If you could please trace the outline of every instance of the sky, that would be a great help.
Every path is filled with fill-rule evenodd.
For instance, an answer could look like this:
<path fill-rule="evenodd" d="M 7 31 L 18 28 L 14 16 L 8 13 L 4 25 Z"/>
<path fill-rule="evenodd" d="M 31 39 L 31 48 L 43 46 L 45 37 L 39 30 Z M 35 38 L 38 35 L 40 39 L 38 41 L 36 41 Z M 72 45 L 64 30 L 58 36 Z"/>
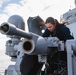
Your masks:
<path fill-rule="evenodd" d="M 74 2 L 74 0 L 0 0 L 0 24 L 3 22 L 7 21 L 10 16 L 15 15 L 21 15 L 19 16 L 23 17 L 24 20 L 27 21 L 28 17 L 32 17 L 33 15 L 33 17 L 38 15 L 45 21 L 46 18 L 50 16 L 51 17 L 53 17 L 59 20 L 60 22 L 60 16 L 64 13 L 68 11 L 70 10 L 68 9 L 73 9 L 75 7 Z"/>

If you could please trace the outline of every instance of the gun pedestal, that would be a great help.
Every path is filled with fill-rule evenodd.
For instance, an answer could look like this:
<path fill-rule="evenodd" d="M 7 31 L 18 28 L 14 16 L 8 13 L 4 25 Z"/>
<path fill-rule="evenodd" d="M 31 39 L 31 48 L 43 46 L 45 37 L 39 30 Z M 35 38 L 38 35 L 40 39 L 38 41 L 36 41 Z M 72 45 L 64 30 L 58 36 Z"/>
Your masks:
<path fill-rule="evenodd" d="M 21 17 L 20 19 L 22 20 L 18 21 L 16 21 L 16 19 L 18 20 L 19 17 L 17 15 L 15 19 L 14 17 L 15 20 L 12 21 L 13 17 L 9 18 L 9 22 L 7 23 L 5 23 L 1 24 L 0 29 L 0 31 L 1 33 L 6 35 L 12 39 L 10 41 L 9 39 L 6 43 L 6 54 L 10 56 L 10 57 L 14 57 L 16 58 L 15 65 L 10 65 L 7 70 L 7 74 L 5 75 L 29 75 L 27 74 L 32 73 L 34 75 L 34 72 L 39 75 L 40 75 L 41 71 L 41 68 L 43 64 L 40 64 L 41 63 L 47 64 L 47 56 L 49 52 L 52 53 L 52 52 L 55 53 L 53 50 L 57 51 L 55 52 L 60 51 L 64 51 L 64 43 L 61 41 L 56 37 L 47 37 L 43 38 L 43 37 L 37 34 L 30 32 L 26 33 L 23 28 L 24 27 L 20 27 L 23 26 L 23 21 Z M 35 70 L 36 63 L 38 66 L 38 64 L 42 65 L 38 68 L 36 72 L 32 70 Z M 45 73 L 47 73 L 47 69 L 46 67 Z M 64 67 L 60 67 L 63 68 L 64 70 Z M 21 26 L 18 26 L 19 25 Z M 22 38 L 24 39 L 21 39 Z M 57 70 L 58 72 L 58 69 Z"/>

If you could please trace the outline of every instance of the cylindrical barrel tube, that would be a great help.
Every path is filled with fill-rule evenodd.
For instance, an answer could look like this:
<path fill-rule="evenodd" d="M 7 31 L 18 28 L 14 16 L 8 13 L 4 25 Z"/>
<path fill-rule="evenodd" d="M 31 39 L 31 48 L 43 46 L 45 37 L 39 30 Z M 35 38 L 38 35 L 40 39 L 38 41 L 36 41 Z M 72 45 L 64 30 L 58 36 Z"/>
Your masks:
<path fill-rule="evenodd" d="M 22 48 L 25 54 L 31 54 L 35 49 L 35 44 L 33 40 L 24 39 L 22 44 Z"/>
<path fill-rule="evenodd" d="M 43 37 L 39 37 L 36 41 L 35 43 L 34 40 L 28 40 L 24 39 L 22 44 L 22 48 L 25 54 L 35 55 L 42 54 L 46 54 L 50 49 L 48 47 L 47 39 L 46 41 Z"/>
<path fill-rule="evenodd" d="M 8 35 L 15 35 L 19 36 L 29 39 L 33 38 L 31 37 L 33 36 L 29 33 L 26 33 L 26 32 L 18 28 L 17 28 L 13 25 L 6 23 L 2 23 L 2 26 L 1 24 L 0 29 L 1 33 Z"/>

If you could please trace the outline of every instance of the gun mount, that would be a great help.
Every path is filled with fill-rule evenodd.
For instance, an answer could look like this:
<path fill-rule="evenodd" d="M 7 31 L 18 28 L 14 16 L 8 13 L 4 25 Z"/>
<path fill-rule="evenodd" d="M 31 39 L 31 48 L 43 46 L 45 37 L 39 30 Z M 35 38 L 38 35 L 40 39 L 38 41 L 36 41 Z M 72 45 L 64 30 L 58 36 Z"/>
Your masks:
<path fill-rule="evenodd" d="M 15 25 L 9 24 L 8 23 L 3 23 L 0 28 L 2 34 L 6 34 L 6 35 L 16 35 L 16 36 L 24 37 L 24 38 L 27 38 L 23 40 L 23 42 L 22 42 L 22 47 L 23 49 L 22 50 L 24 50 L 26 54 L 27 53 L 27 54 L 34 54 L 35 55 L 35 54 L 46 54 L 48 52 L 48 50 L 50 50 L 51 47 L 58 47 L 57 41 L 58 42 L 58 39 L 56 37 L 55 38 L 48 38 L 46 39 L 38 35 L 30 32 L 29 33 L 26 33 L 25 31 L 21 30 L 22 29 L 16 28 Z M 49 44 L 51 42 L 51 44 Z M 47 45 L 46 45 L 47 42 Z M 49 41 L 51 41 L 49 42 Z M 53 42 L 53 41 L 55 41 Z M 56 40 L 55 39 L 56 39 Z"/>
<path fill-rule="evenodd" d="M 23 20 L 20 16 L 16 15 L 14 15 L 9 18 L 7 23 L 5 22 L 1 24 L 0 28 L 0 32 L 3 34 L 8 35 L 11 39 L 6 42 L 6 54 L 10 56 L 13 60 L 14 58 L 17 59 L 13 62 L 17 62 L 13 65 L 9 65 L 7 69 L 7 71 L 5 75 L 46 75 L 50 74 L 57 75 L 74 75 L 76 74 L 75 70 L 76 72 L 76 66 L 75 62 L 76 64 L 75 58 L 76 60 L 76 40 L 68 40 L 64 43 L 65 42 L 61 41 L 56 37 L 45 37 L 45 38 L 41 36 L 41 30 L 39 26 L 34 25 L 36 29 L 35 30 L 37 29 L 36 33 L 33 29 L 32 31 L 31 26 L 33 25 L 31 24 L 35 23 L 37 24 L 37 23 L 39 21 L 35 20 L 36 18 L 35 16 L 35 18 L 33 22 L 34 23 L 30 24 L 28 19 L 28 22 L 30 28 L 30 32 L 28 32 L 28 33 L 24 31 L 24 24 L 23 26 L 24 22 Z M 37 21 L 37 22 L 35 22 L 34 21 Z M 18 20 L 19 18 L 19 22 Z M 38 27 L 38 29 L 36 28 Z M 32 20 L 30 21 L 31 22 Z"/>

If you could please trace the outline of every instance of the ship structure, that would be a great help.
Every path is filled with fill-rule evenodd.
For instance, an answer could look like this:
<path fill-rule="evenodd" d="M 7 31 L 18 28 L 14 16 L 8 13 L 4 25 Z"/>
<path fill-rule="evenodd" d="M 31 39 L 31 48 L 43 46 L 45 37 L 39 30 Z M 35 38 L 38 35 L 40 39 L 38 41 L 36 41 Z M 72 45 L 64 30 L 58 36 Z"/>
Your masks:
<path fill-rule="evenodd" d="M 76 22 L 76 8 L 72 9 L 69 9 L 69 11 L 65 13 L 62 15 L 61 14 L 60 21 L 64 21 L 68 22 L 68 25 Z"/>
<path fill-rule="evenodd" d="M 75 27 L 76 29 L 76 0 L 74 1 L 75 7 L 75 8 L 72 9 L 68 9 L 70 10 L 60 16 L 60 22 L 64 22 L 62 21 L 66 22 L 66 26 L 70 29 L 71 33 L 74 37 L 76 40 L 76 31 Z"/>

